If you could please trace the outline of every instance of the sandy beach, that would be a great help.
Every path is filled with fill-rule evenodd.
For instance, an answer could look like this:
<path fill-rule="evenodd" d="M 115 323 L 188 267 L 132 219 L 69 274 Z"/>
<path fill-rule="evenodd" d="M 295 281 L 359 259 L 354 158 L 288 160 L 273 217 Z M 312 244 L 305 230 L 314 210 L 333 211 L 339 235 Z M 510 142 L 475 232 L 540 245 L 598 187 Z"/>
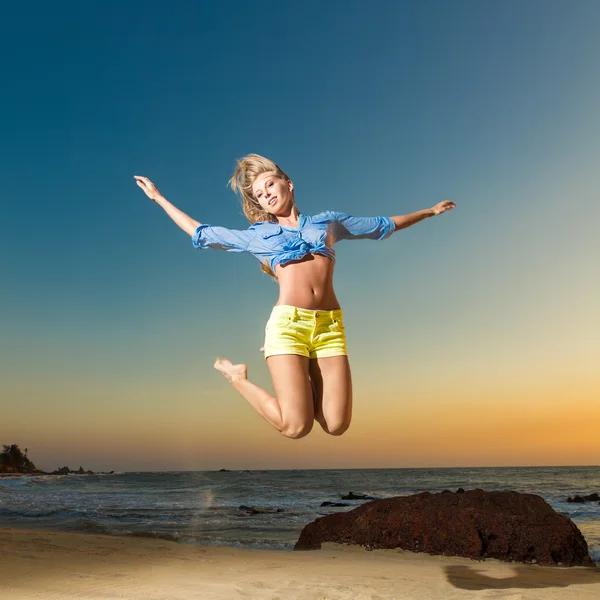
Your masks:
<path fill-rule="evenodd" d="M 188 545 L 153 539 L 15 529 L 1 529 L 0 534 L 0 562 L 2 569 L 0 596 L 3 600 L 45 599 L 132 600 L 228 600 L 239 598 L 262 600 L 411 600 L 481 598 L 502 598 L 506 600 L 542 600 L 595 599 L 600 597 L 600 568 L 553 568 L 507 564 L 496 561 L 477 562 L 465 559 L 431 556 L 401 551 L 369 551 L 338 545 L 329 545 L 320 551 L 294 552 Z"/>

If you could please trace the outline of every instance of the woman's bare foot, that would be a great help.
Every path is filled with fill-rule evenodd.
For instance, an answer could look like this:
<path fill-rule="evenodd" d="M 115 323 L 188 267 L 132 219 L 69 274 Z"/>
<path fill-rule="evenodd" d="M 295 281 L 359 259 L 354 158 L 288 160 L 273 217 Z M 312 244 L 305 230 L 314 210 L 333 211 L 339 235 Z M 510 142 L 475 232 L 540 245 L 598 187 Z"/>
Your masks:
<path fill-rule="evenodd" d="M 234 383 L 242 379 L 247 379 L 247 365 L 241 364 L 233 365 L 228 359 L 218 358 L 214 364 L 214 368 L 223 374 L 230 383 Z"/>

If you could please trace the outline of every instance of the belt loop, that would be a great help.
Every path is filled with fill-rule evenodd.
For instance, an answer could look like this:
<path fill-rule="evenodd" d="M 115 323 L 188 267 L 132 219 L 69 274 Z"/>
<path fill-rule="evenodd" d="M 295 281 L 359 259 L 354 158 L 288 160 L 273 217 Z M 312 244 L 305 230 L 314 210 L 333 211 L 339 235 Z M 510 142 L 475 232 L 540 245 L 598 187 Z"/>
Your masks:
<path fill-rule="evenodd" d="M 297 321 L 297 317 L 298 313 L 297 307 L 294 307 L 293 312 L 292 319 L 293 321 Z"/>

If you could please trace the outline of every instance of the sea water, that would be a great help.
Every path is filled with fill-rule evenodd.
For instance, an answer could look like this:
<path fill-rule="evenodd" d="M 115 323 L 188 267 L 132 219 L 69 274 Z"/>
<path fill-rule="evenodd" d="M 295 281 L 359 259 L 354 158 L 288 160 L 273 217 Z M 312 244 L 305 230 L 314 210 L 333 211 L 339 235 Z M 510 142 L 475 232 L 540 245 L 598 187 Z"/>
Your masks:
<path fill-rule="evenodd" d="M 457 489 L 509 490 L 540 495 L 557 511 L 572 519 L 586 538 L 593 559 L 600 564 L 600 506 L 598 502 L 568 503 L 566 497 L 600 492 L 600 467 L 504 467 L 500 468 L 467 468 L 246 471 L 176 472 L 132 472 L 87 475 L 0 477 L 0 527 L 13 527 L 163 538 L 180 542 L 271 549 L 291 550 L 304 526 L 319 516 L 352 509 L 367 500 L 342 500 L 341 496 L 352 492 L 380 498 Z M 348 503 L 348 507 L 321 507 L 325 501 Z M 255 507 L 259 512 L 244 510 L 240 506 Z"/>

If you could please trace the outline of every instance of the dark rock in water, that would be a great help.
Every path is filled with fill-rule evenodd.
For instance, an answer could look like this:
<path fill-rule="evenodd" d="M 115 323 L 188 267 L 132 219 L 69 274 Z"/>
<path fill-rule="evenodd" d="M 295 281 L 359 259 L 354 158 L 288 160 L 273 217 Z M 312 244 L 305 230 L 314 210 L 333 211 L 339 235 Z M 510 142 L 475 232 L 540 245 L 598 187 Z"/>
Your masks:
<path fill-rule="evenodd" d="M 324 501 L 320 506 L 323 507 L 328 506 L 337 507 L 341 507 L 350 506 L 350 505 L 346 503 L 341 503 L 328 501 Z"/>
<path fill-rule="evenodd" d="M 54 475 L 58 475 L 81 474 L 94 474 L 92 470 L 85 471 L 81 465 L 77 471 L 71 470 L 68 466 L 64 466 L 48 474 Z"/>
<path fill-rule="evenodd" d="M 584 537 L 571 520 L 557 513 L 539 496 L 512 492 L 486 492 L 479 490 L 470 490 L 460 494 L 433 494 L 425 492 L 419 494 L 371 501 L 347 512 L 341 512 L 319 518 L 304 527 L 293 550 L 319 549 L 324 542 L 361 545 L 369 549 L 401 549 L 432 554 L 449 555 L 477 559 L 493 558 L 509 562 L 536 563 L 542 565 L 593 566 Z"/>
<path fill-rule="evenodd" d="M 284 509 L 278 508 L 277 509 L 264 507 L 250 506 L 241 505 L 239 508 L 240 511 L 243 511 L 249 514 L 260 514 L 275 513 L 279 513 L 284 512 Z"/>
<path fill-rule="evenodd" d="M 223 468 L 218 471 L 220 472 L 230 472 L 230 470 Z"/>
<path fill-rule="evenodd" d="M 71 471 L 68 466 L 64 466 L 52 472 L 51 474 L 62 475 L 67 475 L 71 473 Z"/>
<path fill-rule="evenodd" d="M 572 502 L 581 503 L 589 501 L 596 501 L 600 500 L 600 495 L 597 493 L 593 493 L 585 496 L 581 496 L 577 495 L 573 497 L 568 497 L 566 501 L 568 502 Z"/>
<path fill-rule="evenodd" d="M 374 497 L 366 495 L 360 494 L 354 494 L 351 490 L 348 495 L 342 495 L 341 498 L 343 500 L 359 500 L 366 499 L 370 500 L 374 499 Z"/>
<path fill-rule="evenodd" d="M 463 493 L 465 492 L 464 488 L 460 487 L 459 487 L 456 492 L 457 493 Z"/>

